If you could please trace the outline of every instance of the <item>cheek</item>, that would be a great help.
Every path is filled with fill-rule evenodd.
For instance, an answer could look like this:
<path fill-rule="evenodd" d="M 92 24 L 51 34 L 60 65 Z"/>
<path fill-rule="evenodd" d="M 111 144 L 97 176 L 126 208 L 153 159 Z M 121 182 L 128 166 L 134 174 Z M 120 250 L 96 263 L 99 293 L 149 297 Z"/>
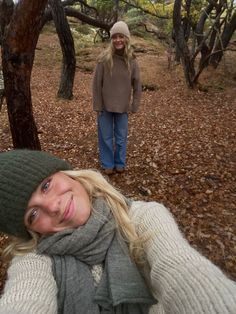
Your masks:
<path fill-rule="evenodd" d="M 89 207 L 85 208 L 84 215 L 84 217 L 86 223 L 89 218 L 91 214 L 91 209 L 92 208 Z"/>
<path fill-rule="evenodd" d="M 53 225 L 52 218 L 48 217 L 47 218 L 43 217 L 45 218 L 40 218 L 30 229 L 42 235 L 45 234 L 53 232 Z"/>
<path fill-rule="evenodd" d="M 89 201 L 85 199 L 81 200 L 82 199 L 78 199 L 77 206 L 76 206 L 77 208 L 75 217 L 74 222 L 76 227 L 80 226 L 85 224 L 89 218 L 91 214 L 91 207 Z"/>
<path fill-rule="evenodd" d="M 78 216 L 78 221 L 79 225 L 83 225 L 87 222 L 89 218 L 91 213 L 91 209 L 85 206 L 84 206 L 82 207 L 81 207 L 78 213 L 77 218 Z"/>

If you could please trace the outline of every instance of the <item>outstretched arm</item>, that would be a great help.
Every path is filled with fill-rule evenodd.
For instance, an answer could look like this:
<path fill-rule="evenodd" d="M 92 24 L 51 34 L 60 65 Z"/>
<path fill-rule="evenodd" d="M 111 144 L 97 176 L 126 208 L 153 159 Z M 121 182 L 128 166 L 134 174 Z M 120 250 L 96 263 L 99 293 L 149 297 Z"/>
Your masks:
<path fill-rule="evenodd" d="M 0 299 L 0 313 L 9 314 L 24 314 L 29 313 L 44 314 L 48 313 L 53 314 L 57 314 L 57 287 L 52 273 L 50 257 L 42 256 L 32 253 L 31 253 L 20 257 L 14 257 L 8 271 L 8 278 L 5 285 L 3 294 Z"/>
<path fill-rule="evenodd" d="M 131 219 L 135 223 L 138 234 L 146 233 L 150 234 L 150 238 L 145 245 L 145 249 L 150 267 L 150 278 L 151 284 L 154 294 L 159 302 L 158 306 L 159 310 L 169 314 L 200 313 L 217 314 L 215 313 L 228 314 L 236 314 L 236 283 L 227 278 L 221 270 L 191 247 L 181 233 L 171 213 L 162 205 L 155 202 L 133 202 L 130 212 Z"/>

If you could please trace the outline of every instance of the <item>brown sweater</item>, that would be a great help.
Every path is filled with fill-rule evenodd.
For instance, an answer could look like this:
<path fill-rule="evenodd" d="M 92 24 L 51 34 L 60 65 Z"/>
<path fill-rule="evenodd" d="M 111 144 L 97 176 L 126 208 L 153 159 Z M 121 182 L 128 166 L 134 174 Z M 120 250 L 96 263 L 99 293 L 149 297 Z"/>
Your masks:
<path fill-rule="evenodd" d="M 128 69 L 124 59 L 122 56 L 114 55 L 113 58 L 113 62 L 112 75 L 107 64 L 103 62 L 99 62 L 96 67 L 94 74 L 93 81 L 93 111 L 100 111 L 105 110 L 111 112 L 121 113 L 130 111 L 135 112 L 137 111 L 139 106 L 141 95 L 141 84 L 138 64 L 136 60 L 134 59 L 131 60 L 131 64 L 130 71 Z M 132 93 L 132 99 L 130 98 Z"/>

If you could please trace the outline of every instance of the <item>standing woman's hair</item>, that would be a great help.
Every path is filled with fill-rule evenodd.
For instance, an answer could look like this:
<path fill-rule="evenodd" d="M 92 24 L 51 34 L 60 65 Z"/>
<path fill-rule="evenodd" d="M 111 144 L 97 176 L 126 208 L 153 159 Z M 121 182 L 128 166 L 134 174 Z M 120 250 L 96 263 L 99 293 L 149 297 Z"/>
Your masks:
<path fill-rule="evenodd" d="M 103 62 L 107 63 L 111 73 L 112 73 L 113 63 L 113 56 L 115 52 L 115 50 L 112 41 L 111 41 L 107 49 L 99 55 L 98 60 L 98 62 Z M 125 38 L 125 45 L 124 54 L 123 56 L 125 60 L 128 69 L 130 72 L 130 64 L 131 60 L 135 58 L 135 57 L 132 46 L 131 46 L 129 38 Z"/>
<path fill-rule="evenodd" d="M 111 39 L 113 35 L 118 33 L 124 35 L 125 37 L 125 47 L 123 56 L 125 60 L 128 69 L 130 72 L 130 64 L 131 60 L 135 58 L 134 52 L 130 42 L 130 33 L 128 27 L 126 23 L 122 21 L 118 21 L 120 22 L 115 23 L 111 29 L 110 31 Z M 110 40 L 110 43 L 107 49 L 99 55 L 98 60 L 98 62 L 103 62 L 107 63 L 110 69 L 111 74 L 112 74 L 113 62 L 113 56 L 115 52 L 114 46 L 112 40 Z"/>

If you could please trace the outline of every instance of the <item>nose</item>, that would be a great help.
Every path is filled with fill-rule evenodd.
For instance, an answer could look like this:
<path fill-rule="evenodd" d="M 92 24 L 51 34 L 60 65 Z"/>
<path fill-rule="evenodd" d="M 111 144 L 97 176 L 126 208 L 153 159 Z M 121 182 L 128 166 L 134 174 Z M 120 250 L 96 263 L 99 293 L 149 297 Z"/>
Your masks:
<path fill-rule="evenodd" d="M 43 206 L 42 206 L 45 211 L 46 212 L 51 216 L 56 216 L 59 212 L 60 214 L 60 201 L 57 197 L 53 196 L 47 196 L 43 201 Z"/>

